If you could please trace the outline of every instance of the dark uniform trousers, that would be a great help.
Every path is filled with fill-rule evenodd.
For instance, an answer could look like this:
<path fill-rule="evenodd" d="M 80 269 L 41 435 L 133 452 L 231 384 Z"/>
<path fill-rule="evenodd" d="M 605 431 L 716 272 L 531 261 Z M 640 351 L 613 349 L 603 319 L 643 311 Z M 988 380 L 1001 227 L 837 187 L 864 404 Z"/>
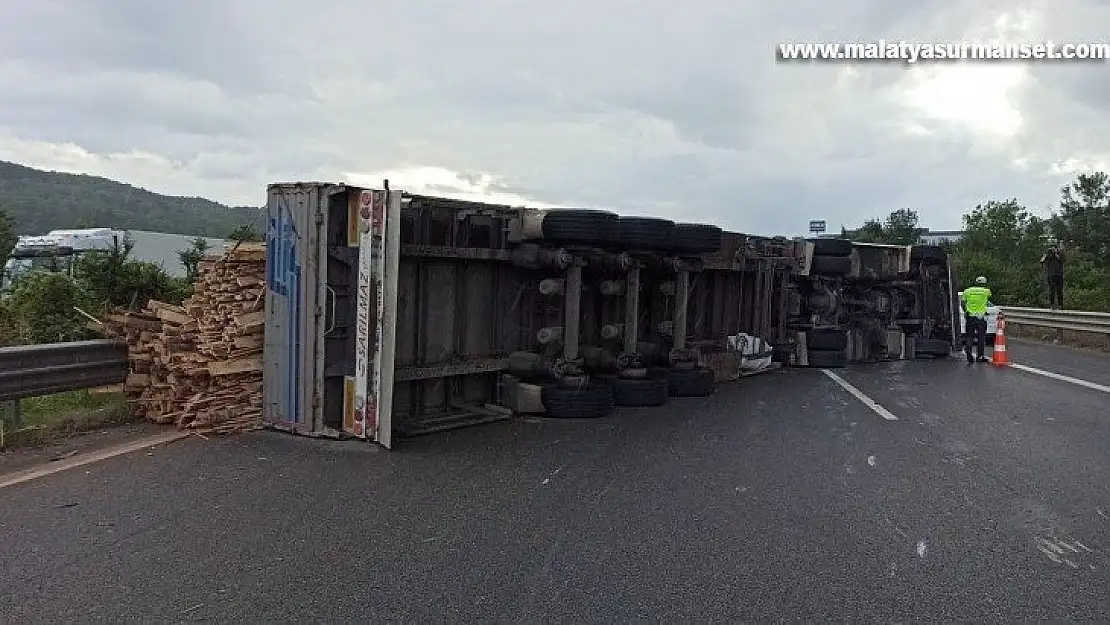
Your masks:
<path fill-rule="evenodd" d="M 969 358 L 972 356 L 972 345 L 974 342 L 976 349 L 976 356 L 982 359 L 985 355 L 985 347 L 986 339 L 987 321 L 985 317 L 979 317 L 971 315 L 965 315 L 967 338 L 965 344 L 965 352 Z"/>

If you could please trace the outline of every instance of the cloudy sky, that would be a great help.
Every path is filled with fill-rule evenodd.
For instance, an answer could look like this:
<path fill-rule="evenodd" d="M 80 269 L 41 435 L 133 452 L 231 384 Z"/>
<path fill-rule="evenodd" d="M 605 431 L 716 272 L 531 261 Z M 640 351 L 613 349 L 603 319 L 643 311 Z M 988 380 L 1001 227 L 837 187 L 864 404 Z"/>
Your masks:
<path fill-rule="evenodd" d="M 987 199 L 1014 197 L 1041 211 L 1058 201 L 1060 187 L 1080 171 L 1110 164 L 1110 67 L 1106 63 L 1045 61 L 939 65 L 784 63 L 775 61 L 777 43 L 791 41 L 867 41 L 880 38 L 925 41 L 1093 42 L 1109 40 L 1110 4 L 1102 0 L 916 0 L 782 0 L 765 3 L 718 0 L 469 0 L 221 0 L 37 0 L 4 3 L 0 31 L 0 158 L 43 168 L 103 175 L 168 194 L 200 195 L 232 204 L 259 205 L 267 182 L 312 179 L 374 183 L 387 176 L 395 187 L 425 193 L 477 195 L 494 201 L 612 208 L 620 212 L 714 221 L 736 230 L 760 233 L 798 233 L 811 218 L 849 226 L 901 207 L 917 208 L 926 227 L 954 228 L 967 208 Z"/>

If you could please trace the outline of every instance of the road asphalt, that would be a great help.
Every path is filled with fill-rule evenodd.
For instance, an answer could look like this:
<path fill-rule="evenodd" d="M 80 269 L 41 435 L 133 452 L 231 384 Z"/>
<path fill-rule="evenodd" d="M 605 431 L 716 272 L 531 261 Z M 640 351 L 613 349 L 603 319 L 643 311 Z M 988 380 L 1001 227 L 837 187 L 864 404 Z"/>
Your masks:
<path fill-rule="evenodd" d="M 397 450 L 269 433 L 207 440 L 190 439 L 0 489 L 1 621 L 16 623 L 111 620 L 144 622 L 563 621 L 981 621 L 1103 619 L 1110 611 L 1110 400 L 1106 393 L 1023 371 L 953 359 L 886 363 L 838 370 L 840 378 L 898 418 L 885 419 L 819 370 L 789 370 L 722 385 L 711 398 L 674 400 L 664 408 L 620 411 L 607 419 L 575 421 L 523 419 L 405 441 Z M 1110 367 L 1110 357 L 1012 342 L 1014 361 L 1101 383 Z"/>

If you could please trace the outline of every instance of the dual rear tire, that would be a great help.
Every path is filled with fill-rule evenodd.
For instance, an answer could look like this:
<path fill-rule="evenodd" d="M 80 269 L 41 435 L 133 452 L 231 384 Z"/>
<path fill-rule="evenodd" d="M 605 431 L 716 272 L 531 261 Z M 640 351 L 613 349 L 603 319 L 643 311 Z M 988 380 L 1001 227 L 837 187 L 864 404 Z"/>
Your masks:
<path fill-rule="evenodd" d="M 548 418 L 599 418 L 609 415 L 615 407 L 652 407 L 665 405 L 671 397 L 705 397 L 712 394 L 716 378 L 712 370 L 700 368 L 686 370 L 678 369 L 651 368 L 644 377 L 632 378 L 623 378 L 613 375 L 595 376 L 593 382 L 579 386 L 545 385 L 542 390 L 542 399 Z"/>

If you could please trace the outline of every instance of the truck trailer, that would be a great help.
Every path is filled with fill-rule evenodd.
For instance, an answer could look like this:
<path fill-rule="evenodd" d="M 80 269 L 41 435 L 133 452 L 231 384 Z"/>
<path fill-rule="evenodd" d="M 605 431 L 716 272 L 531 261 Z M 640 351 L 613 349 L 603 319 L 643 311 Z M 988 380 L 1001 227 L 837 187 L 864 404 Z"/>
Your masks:
<path fill-rule="evenodd" d="M 790 276 L 799 263 L 803 242 L 725 232 L 715 226 L 641 217 L 622 217 L 604 210 L 536 209 L 477 203 L 329 183 L 281 183 L 268 187 L 266 337 L 264 375 L 264 419 L 273 427 L 310 435 L 367 438 L 390 447 L 394 436 L 410 436 L 535 412 L 558 418 L 600 417 L 623 405 L 659 404 L 681 396 L 709 394 L 716 380 L 732 378 L 743 361 L 736 337 L 751 337 L 783 359 L 789 356 L 794 342 L 783 315 Z"/>
<path fill-rule="evenodd" d="M 852 361 L 915 357 L 926 346 L 951 338 L 948 260 L 922 264 L 917 246 L 861 246 L 847 241 L 791 239 L 729 232 L 710 224 L 688 224 L 590 209 L 539 209 L 461 201 L 344 184 L 299 181 L 268 186 L 263 418 L 270 427 L 308 435 L 370 439 L 390 448 L 395 439 L 535 413 L 552 418 L 600 418 L 620 407 L 653 406 L 712 393 L 715 384 L 780 366 L 838 367 Z"/>

